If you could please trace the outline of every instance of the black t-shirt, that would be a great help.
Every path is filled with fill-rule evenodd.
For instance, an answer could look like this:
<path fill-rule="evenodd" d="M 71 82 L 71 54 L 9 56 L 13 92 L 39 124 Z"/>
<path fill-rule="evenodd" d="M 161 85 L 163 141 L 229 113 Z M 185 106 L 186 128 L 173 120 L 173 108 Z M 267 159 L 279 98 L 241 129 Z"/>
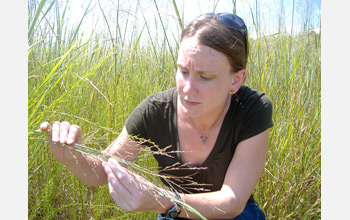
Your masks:
<path fill-rule="evenodd" d="M 176 87 L 150 96 L 137 106 L 128 118 L 125 125 L 129 134 L 144 139 L 149 140 L 154 143 L 145 143 L 155 152 L 162 148 L 169 156 L 158 153 L 153 154 L 159 164 L 159 173 L 174 176 L 174 178 L 161 179 L 164 183 L 178 191 L 186 193 L 195 193 L 209 191 L 216 191 L 221 189 L 227 169 L 230 163 L 238 143 L 242 141 L 258 134 L 273 126 L 272 117 L 272 105 L 270 99 L 263 93 L 246 86 L 242 86 L 238 92 L 232 96 L 231 104 L 223 122 L 215 144 L 212 150 L 205 161 L 198 167 L 189 167 L 181 161 L 179 152 L 179 145 L 177 127 L 177 92 Z"/>

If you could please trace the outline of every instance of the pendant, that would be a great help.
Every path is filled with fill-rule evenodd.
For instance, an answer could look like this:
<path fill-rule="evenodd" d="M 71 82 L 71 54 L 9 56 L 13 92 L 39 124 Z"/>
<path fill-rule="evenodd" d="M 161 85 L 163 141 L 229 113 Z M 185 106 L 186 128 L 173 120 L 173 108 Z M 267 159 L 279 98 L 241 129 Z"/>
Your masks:
<path fill-rule="evenodd" d="M 209 136 L 204 136 L 200 135 L 201 141 L 202 139 L 203 147 L 205 147 L 205 143 L 208 137 Z"/>

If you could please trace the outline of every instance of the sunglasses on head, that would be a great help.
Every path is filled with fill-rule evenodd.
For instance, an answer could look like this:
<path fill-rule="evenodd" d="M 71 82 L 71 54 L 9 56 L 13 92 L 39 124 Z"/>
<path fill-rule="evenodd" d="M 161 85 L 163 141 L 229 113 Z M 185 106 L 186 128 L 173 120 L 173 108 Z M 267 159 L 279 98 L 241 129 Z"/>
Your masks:
<path fill-rule="evenodd" d="M 207 13 L 199 15 L 196 19 L 198 19 L 204 16 L 214 16 L 218 17 L 220 21 L 228 27 L 235 30 L 240 31 L 243 35 L 245 42 L 245 48 L 246 52 L 245 52 L 247 55 L 247 28 L 243 20 L 243 19 L 236 15 L 229 13 L 216 13 L 211 12 Z"/>

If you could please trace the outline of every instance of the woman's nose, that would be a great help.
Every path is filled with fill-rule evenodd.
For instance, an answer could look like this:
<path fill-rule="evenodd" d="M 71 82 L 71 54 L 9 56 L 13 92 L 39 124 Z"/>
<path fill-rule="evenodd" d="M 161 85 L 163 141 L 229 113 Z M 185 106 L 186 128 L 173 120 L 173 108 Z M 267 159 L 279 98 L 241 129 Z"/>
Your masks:
<path fill-rule="evenodd" d="M 183 92 L 187 94 L 191 94 L 196 93 L 196 85 L 195 78 L 192 76 L 190 76 L 185 79 L 185 84 L 183 90 Z"/>

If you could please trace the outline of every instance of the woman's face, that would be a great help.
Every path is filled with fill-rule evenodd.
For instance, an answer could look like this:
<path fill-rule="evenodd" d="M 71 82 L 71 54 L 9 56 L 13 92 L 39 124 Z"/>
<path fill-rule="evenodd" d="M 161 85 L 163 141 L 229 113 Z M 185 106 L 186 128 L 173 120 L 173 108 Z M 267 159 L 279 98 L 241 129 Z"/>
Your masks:
<path fill-rule="evenodd" d="M 191 117 L 199 117 L 213 114 L 220 114 L 225 106 L 228 97 L 234 81 L 234 76 L 231 72 L 231 68 L 229 62 L 224 54 L 209 47 L 199 44 L 196 36 L 185 39 L 181 43 L 177 62 L 178 68 L 176 75 L 176 80 L 180 103 L 179 103 L 184 113 Z"/>

